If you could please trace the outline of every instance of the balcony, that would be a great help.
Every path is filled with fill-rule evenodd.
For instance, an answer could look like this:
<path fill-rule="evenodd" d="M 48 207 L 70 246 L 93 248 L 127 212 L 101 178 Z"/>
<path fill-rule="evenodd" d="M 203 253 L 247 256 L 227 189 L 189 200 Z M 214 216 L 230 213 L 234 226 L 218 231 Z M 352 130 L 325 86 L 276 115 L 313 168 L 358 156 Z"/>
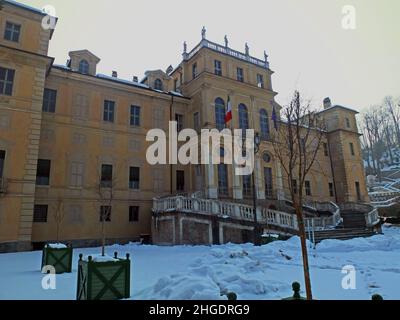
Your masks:
<path fill-rule="evenodd" d="M 206 39 L 203 39 L 191 52 L 184 54 L 184 60 L 189 60 L 198 52 L 203 48 L 207 48 L 216 52 L 231 56 L 237 59 L 248 62 L 252 64 L 265 69 L 269 69 L 269 62 L 266 60 L 262 60 L 240 52 L 232 49 L 228 47 L 212 42 Z"/>

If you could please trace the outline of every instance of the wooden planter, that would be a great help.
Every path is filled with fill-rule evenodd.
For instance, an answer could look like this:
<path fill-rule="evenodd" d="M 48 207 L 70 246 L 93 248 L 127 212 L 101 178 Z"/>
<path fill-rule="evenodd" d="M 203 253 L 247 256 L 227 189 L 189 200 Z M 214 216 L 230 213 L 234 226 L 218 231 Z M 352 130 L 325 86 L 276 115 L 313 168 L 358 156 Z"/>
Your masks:
<path fill-rule="evenodd" d="M 77 300 L 111 300 L 126 299 L 130 297 L 130 263 L 129 254 L 126 255 L 126 259 L 118 259 L 116 252 L 114 256 L 117 261 L 99 262 L 94 261 L 90 255 L 87 261 L 83 260 L 83 255 L 79 254 L 78 271 Z"/>
<path fill-rule="evenodd" d="M 71 273 L 72 269 L 72 263 L 73 251 L 72 247 L 62 248 L 52 248 L 46 245 L 43 249 L 42 254 L 42 259 L 41 270 L 45 266 L 53 266 L 55 269 L 57 274 L 67 273 Z"/>

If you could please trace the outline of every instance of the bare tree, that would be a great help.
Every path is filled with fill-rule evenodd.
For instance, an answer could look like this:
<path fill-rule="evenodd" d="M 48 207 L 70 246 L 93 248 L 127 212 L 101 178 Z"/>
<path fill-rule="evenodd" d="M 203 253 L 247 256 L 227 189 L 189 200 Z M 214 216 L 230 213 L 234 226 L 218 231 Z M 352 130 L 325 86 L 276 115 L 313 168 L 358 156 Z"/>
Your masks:
<path fill-rule="evenodd" d="M 396 105 L 395 101 L 394 101 L 393 97 L 389 96 L 384 98 L 384 105 L 387 109 L 392 118 L 392 122 L 395 130 L 397 142 L 399 146 L 400 144 L 400 105 Z"/>
<path fill-rule="evenodd" d="M 110 219 L 111 215 L 112 205 L 115 199 L 116 183 L 117 181 L 115 171 L 111 165 L 111 173 L 106 170 L 110 170 L 110 167 L 106 167 L 100 164 L 98 166 L 98 178 L 95 190 L 99 199 L 100 207 L 101 236 L 101 242 L 102 248 L 101 252 L 102 256 L 105 256 L 106 236 L 106 224 Z M 97 210 L 97 205 L 95 207 Z"/>
<path fill-rule="evenodd" d="M 290 103 L 282 111 L 282 120 L 273 135 L 273 145 L 274 153 L 280 164 L 287 179 L 290 195 L 297 218 L 301 243 L 303 261 L 303 265 L 307 299 L 312 300 L 312 295 L 311 282 L 310 278 L 305 226 L 303 212 L 303 206 L 305 199 L 303 192 L 306 179 L 315 162 L 323 141 L 325 125 L 319 114 L 311 111 L 309 103 L 303 103 L 300 97 L 300 93 L 296 91 Z"/>
<path fill-rule="evenodd" d="M 379 181 L 383 180 L 382 179 L 381 170 L 381 159 L 383 154 L 382 145 L 383 137 L 382 128 L 382 123 L 385 121 L 381 114 L 378 107 L 372 107 L 364 116 L 364 125 L 365 129 L 366 137 L 369 143 L 373 165 L 374 173 L 377 174 Z"/>
<path fill-rule="evenodd" d="M 63 198 L 62 197 L 58 197 L 56 202 L 54 206 L 54 217 L 56 224 L 56 239 L 58 243 L 60 239 L 60 232 L 62 223 L 65 217 L 64 202 Z"/>

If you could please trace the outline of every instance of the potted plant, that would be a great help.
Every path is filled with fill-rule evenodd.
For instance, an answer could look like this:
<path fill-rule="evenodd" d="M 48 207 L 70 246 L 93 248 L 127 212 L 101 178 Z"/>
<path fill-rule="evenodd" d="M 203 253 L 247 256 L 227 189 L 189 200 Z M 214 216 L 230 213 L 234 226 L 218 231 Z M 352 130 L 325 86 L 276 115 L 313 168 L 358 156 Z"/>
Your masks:
<path fill-rule="evenodd" d="M 130 297 L 130 259 L 129 254 L 126 255 L 126 259 L 120 259 L 115 251 L 113 258 L 105 255 L 96 255 L 85 257 L 81 254 L 79 256 L 78 269 L 77 300 L 111 300 L 126 299 Z"/>
<path fill-rule="evenodd" d="M 41 271 L 46 266 L 54 266 L 56 274 L 69 273 L 72 271 L 72 261 L 73 251 L 72 247 L 63 244 L 59 242 L 61 225 L 64 218 L 64 207 L 62 198 L 59 198 L 56 204 L 54 212 L 54 216 L 56 224 L 56 243 L 50 243 L 45 245 L 43 249 L 42 256 Z"/>
<path fill-rule="evenodd" d="M 100 203 L 101 243 L 101 254 L 88 255 L 86 258 L 81 253 L 79 257 L 78 267 L 77 300 L 110 300 L 125 299 L 130 297 L 130 263 L 129 254 L 127 254 L 125 259 L 118 258 L 116 251 L 113 257 L 108 256 L 105 251 L 106 239 L 106 224 L 111 221 L 111 210 L 115 194 L 116 180 L 102 167 L 103 172 L 99 172 L 99 179 L 96 188 Z M 109 179 L 103 179 L 106 175 Z"/>

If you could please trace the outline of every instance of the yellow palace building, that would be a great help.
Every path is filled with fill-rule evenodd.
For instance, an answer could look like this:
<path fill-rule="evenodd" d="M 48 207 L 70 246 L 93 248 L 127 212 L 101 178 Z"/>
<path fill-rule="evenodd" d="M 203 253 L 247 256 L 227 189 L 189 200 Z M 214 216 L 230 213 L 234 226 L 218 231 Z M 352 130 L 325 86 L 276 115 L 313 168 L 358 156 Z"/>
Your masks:
<path fill-rule="evenodd" d="M 273 100 L 277 93 L 272 89 L 272 75 L 267 54 L 261 59 L 252 56 L 247 45 L 243 53 L 230 48 L 226 38 L 224 45 L 209 41 L 203 29 L 201 41 L 189 51 L 185 43 L 181 63 L 173 69 L 147 71 L 144 78 L 120 79 L 116 71 L 109 75 L 96 73 L 100 58 L 88 50 L 70 51 L 68 63 L 63 66 L 54 64 L 54 59 L 47 54 L 53 32 L 42 27 L 43 11 L 11 1 L 5 1 L 0 16 L 0 251 L 31 250 L 48 241 L 56 241 L 56 225 L 60 223 L 59 240 L 79 246 L 97 245 L 101 228 L 100 215 L 106 205 L 101 200 L 101 189 L 113 188 L 113 196 L 110 214 L 107 218 L 107 236 L 110 242 L 134 241 L 154 228 L 153 199 L 163 197 L 201 192 L 206 199 L 226 199 L 235 203 L 246 203 L 252 192 L 250 183 L 246 177 L 235 176 L 230 165 L 162 165 L 152 166 L 146 162 L 146 134 L 150 129 L 159 128 L 168 132 L 169 121 L 177 121 L 179 129 L 223 128 L 227 97 L 231 99 L 234 128 L 246 126 L 260 133 L 262 140 L 261 149 L 256 159 L 256 194 L 261 203 L 268 205 L 284 196 L 287 183 L 283 178 L 269 139 L 273 124 L 271 118 L 274 107 L 279 114 L 280 106 Z M 320 170 L 314 170 L 307 183 L 307 196 L 310 201 L 333 202 L 368 202 L 356 117 L 357 111 L 333 104 L 327 98 L 322 114 L 329 127 L 318 159 Z"/>

